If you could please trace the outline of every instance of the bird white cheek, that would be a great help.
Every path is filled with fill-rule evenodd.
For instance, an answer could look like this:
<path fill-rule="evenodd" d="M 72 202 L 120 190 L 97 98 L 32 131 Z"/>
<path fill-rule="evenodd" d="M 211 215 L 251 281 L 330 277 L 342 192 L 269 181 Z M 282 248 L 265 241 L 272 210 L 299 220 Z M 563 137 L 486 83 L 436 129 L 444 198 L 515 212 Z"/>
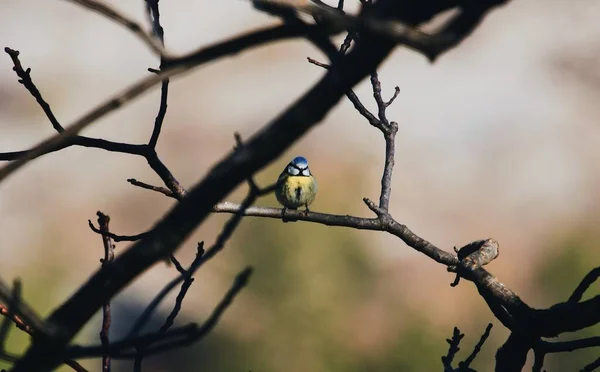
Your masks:
<path fill-rule="evenodd" d="M 288 166 L 287 170 L 288 174 L 293 175 L 295 176 L 299 174 L 299 170 L 296 168 L 292 166 Z"/>

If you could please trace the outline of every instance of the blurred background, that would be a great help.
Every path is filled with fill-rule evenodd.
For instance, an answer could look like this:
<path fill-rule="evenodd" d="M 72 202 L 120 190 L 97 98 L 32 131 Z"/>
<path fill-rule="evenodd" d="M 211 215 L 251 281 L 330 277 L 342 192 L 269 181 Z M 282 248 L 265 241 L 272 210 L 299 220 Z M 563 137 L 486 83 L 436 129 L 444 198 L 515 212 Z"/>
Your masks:
<path fill-rule="evenodd" d="M 399 123 L 391 207 L 392 216 L 444 250 L 489 236 L 500 242 L 501 255 L 488 269 L 533 307 L 545 307 L 567 299 L 575 285 L 599 262 L 600 178 L 600 40 L 600 1 L 514 0 L 490 14 L 471 37 L 431 65 L 420 55 L 400 47 L 379 69 L 385 97 L 390 97 L 396 84 L 402 91 L 387 116 Z M 459 357 L 464 360 L 490 321 L 496 326 L 473 367 L 481 371 L 493 371 L 493 355 L 508 335 L 468 281 L 451 289 L 452 274 L 387 234 L 247 217 L 224 251 L 198 272 L 177 322 L 202 322 L 227 290 L 237 272 L 249 264 L 256 268 L 250 282 L 209 337 L 187 349 L 145 360 L 144 371 L 433 371 L 439 371 L 454 325 L 466 333 Z M 175 203 L 162 195 L 130 186 L 126 178 L 161 184 L 142 157 L 74 147 L 40 158 L 0 185 L 0 273 L 4 279 L 23 278 L 25 299 L 46 316 L 99 267 L 103 250 L 100 237 L 89 230 L 87 223 L 98 209 L 111 216 L 111 230 L 124 235 L 147 230 Z M 235 130 L 247 138 L 278 114 L 322 76 L 323 70 L 305 62 L 307 56 L 326 61 L 309 43 L 299 40 L 274 43 L 207 65 L 171 82 L 168 111 L 158 146 L 159 155 L 183 185 L 190 187 L 233 147 Z M 104 18 L 65 1 L 3 0 L 0 15 L 0 45 L 20 50 L 23 67 L 32 67 L 32 78 L 64 126 L 147 73 L 159 63 L 132 34 Z M 378 198 L 384 151 L 383 137 L 344 100 L 314 129 L 256 177 L 262 186 L 273 182 L 290 159 L 301 154 L 308 158 L 319 185 L 319 194 L 311 209 L 322 212 L 371 216 L 361 198 Z M 160 1 L 167 48 L 183 52 L 276 22 L 252 9 L 248 1 Z M 27 149 L 53 133 L 52 127 L 33 98 L 18 82 L 8 55 L 0 55 L 0 152 Z M 84 134 L 139 144 L 148 141 L 158 107 L 159 87 L 93 125 Z M 135 318 L 176 271 L 160 263 L 133 283 L 113 301 L 112 339 L 124 335 Z M 228 216 L 215 214 L 176 253 L 184 266 L 192 262 L 198 240 L 211 244 Z M 548 371 L 577 370 L 598 356 L 590 350 L 547 357 Z M 115 7 L 147 26 L 143 1 L 111 2 Z M 81 343 L 98 343 L 99 313 L 76 338 Z M 28 346 L 28 336 L 12 331 L 8 349 L 18 354 Z M 176 291 L 163 304 L 148 330 L 159 328 L 172 306 Z M 374 108 L 370 85 L 366 80 L 355 89 L 366 106 Z M 600 326 L 563 339 L 600 334 Z M 227 198 L 240 202 L 246 185 Z M 83 363 L 91 370 L 100 370 L 99 359 Z M 276 206 L 275 197 L 267 196 L 258 204 Z M 131 363 L 116 364 L 117 371 L 131 370 Z M 359 1 L 346 1 L 351 11 Z M 117 243 L 117 253 L 129 245 Z"/>

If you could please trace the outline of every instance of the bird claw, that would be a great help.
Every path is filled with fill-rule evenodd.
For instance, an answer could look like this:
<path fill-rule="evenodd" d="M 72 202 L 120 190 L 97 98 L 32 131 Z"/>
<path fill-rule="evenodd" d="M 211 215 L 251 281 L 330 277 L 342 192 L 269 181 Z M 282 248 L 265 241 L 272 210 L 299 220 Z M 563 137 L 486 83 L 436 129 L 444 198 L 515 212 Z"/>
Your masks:
<path fill-rule="evenodd" d="M 306 209 L 302 212 L 303 216 L 307 217 L 309 215 L 310 211 L 308 207 L 308 205 L 306 205 L 305 208 Z"/>

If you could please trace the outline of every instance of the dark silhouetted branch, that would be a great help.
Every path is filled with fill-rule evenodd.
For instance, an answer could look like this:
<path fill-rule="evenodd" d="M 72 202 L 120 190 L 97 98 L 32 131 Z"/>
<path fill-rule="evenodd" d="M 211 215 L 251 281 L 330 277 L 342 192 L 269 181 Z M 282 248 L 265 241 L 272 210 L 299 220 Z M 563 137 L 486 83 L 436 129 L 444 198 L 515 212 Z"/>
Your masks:
<path fill-rule="evenodd" d="M 456 355 L 460 349 L 459 345 L 461 341 L 465 334 L 461 334 L 459 329 L 456 326 L 453 330 L 453 335 L 451 339 L 445 339 L 449 345 L 449 347 L 447 355 L 442 357 L 442 361 L 444 368 L 444 372 L 453 372 L 452 363 Z"/>
<path fill-rule="evenodd" d="M 133 33 L 151 50 L 156 54 L 161 57 L 169 56 L 169 54 L 165 51 L 163 47 L 156 39 L 144 32 L 141 26 L 133 20 L 122 14 L 111 7 L 107 4 L 99 0 L 67 0 L 103 15 L 107 18 L 125 27 Z"/>
<path fill-rule="evenodd" d="M 100 212 L 97 212 L 99 226 L 104 248 L 104 257 L 101 261 L 103 270 L 110 272 L 110 266 L 114 258 L 114 245 L 111 239 L 108 235 L 110 234 L 109 227 L 110 217 Z M 102 315 L 103 313 L 100 335 L 101 344 L 105 347 L 109 344 L 110 340 L 109 336 L 109 332 L 111 324 L 111 308 L 110 301 L 106 301 L 102 308 Z M 102 372 L 110 372 L 111 368 L 111 358 L 107 355 L 102 355 Z"/>
<path fill-rule="evenodd" d="M 13 70 L 21 80 L 17 81 L 24 86 L 36 100 L 46 115 L 55 130 L 60 133 L 65 130 L 64 129 L 54 115 L 49 105 L 43 98 L 41 94 L 33 82 L 30 75 L 31 69 L 23 70 L 21 63 L 18 57 L 19 55 L 19 51 L 11 49 L 7 47 L 5 51 L 11 58 L 14 66 Z"/>
<path fill-rule="evenodd" d="M 204 253 L 203 244 L 202 242 L 198 244 L 196 256 L 187 272 L 172 254 L 170 258 L 180 274 L 180 277 L 171 282 L 182 282 L 181 288 L 178 294 L 173 308 L 167 317 L 164 324 L 160 328 L 158 334 L 165 334 L 172 326 L 181 309 L 183 302 L 188 290 L 194 281 L 193 275 L 200 266 L 200 260 Z M 136 322 L 130 332 L 128 337 L 132 338 L 136 337 L 144 324 L 146 324 L 153 311 L 167 294 L 173 287 L 170 282 L 150 304 Z M 134 371 L 141 371 L 141 363 L 146 354 L 146 350 L 153 344 L 151 342 L 147 344 L 140 344 L 136 346 L 136 356 L 134 362 Z"/>
<path fill-rule="evenodd" d="M 573 293 L 568 300 L 569 303 L 575 303 L 580 301 L 587 290 L 600 276 L 600 267 L 596 267 L 587 274 L 576 288 Z"/>
<path fill-rule="evenodd" d="M 580 372 L 591 372 L 599 368 L 600 368 L 600 357 L 593 362 L 585 366 Z"/>
<path fill-rule="evenodd" d="M 0 345 L 0 359 L 13 363 L 17 361 L 17 357 L 9 353 L 4 350 L 4 343 L 8 334 L 7 320 L 12 322 L 21 330 L 32 336 L 36 334 L 43 337 L 50 335 L 49 331 L 54 330 L 54 327 L 47 327 L 21 299 L 20 295 L 21 289 L 21 282 L 17 279 L 14 284 L 10 297 L 5 297 L 7 293 L 6 291 L 8 287 L 0 280 L 0 300 L 8 306 L 0 305 L 0 315 L 4 315 L 5 319 L 2 324 L 2 331 L 0 335 L 1 344 Z M 89 372 L 74 360 L 66 359 L 62 362 L 78 372 Z M 38 325 L 39 329 L 35 328 Z"/>
<path fill-rule="evenodd" d="M 6 341 L 11 328 L 12 323 L 14 323 L 21 329 L 31 334 L 32 330 L 25 324 L 22 321 L 13 311 L 14 307 L 20 302 L 21 294 L 21 282 L 19 279 L 15 279 L 13 283 L 13 288 L 11 298 L 6 307 L 0 305 L 0 313 L 5 316 L 0 327 L 0 352 L 5 352 L 5 347 Z M 3 309 L 6 312 L 2 312 Z"/>
<path fill-rule="evenodd" d="M 4 304 L 11 304 L 11 308 L 10 313 L 7 308 L 4 312 L 14 314 L 10 317 L 20 329 L 28 333 L 32 334 L 35 332 L 46 337 L 52 337 L 61 331 L 56 327 L 45 322 L 36 314 L 34 310 L 21 299 L 18 301 L 13 301 L 13 291 L 6 285 L 4 281 L 0 279 L 0 301 Z"/>
<path fill-rule="evenodd" d="M 163 194 L 167 196 L 172 198 L 176 198 L 173 192 L 165 187 L 155 186 L 139 181 L 135 179 L 131 178 L 126 181 L 133 185 L 140 187 L 144 189 L 155 191 Z"/>
<path fill-rule="evenodd" d="M 156 117 L 154 127 L 148 145 L 153 148 L 155 148 L 161 131 L 163 122 L 167 111 L 168 90 L 169 86 L 169 79 L 167 78 L 161 82 L 161 95 L 159 109 L 158 113 Z M 161 45 L 164 46 L 164 30 L 160 22 L 160 14 L 158 0 L 146 0 L 147 14 L 152 25 L 153 33 L 160 41 Z M 164 60 L 162 57 L 160 68 L 163 69 Z M 161 70 L 150 70 L 150 72 L 159 73 Z"/>
<path fill-rule="evenodd" d="M 481 349 L 483 345 L 489 337 L 493 324 L 489 323 L 481 337 L 478 343 L 474 347 L 473 351 L 465 361 L 459 363 L 459 372 L 469 368 L 471 364 L 477 356 Z"/>
<path fill-rule="evenodd" d="M 321 32 L 319 26 L 291 25 L 281 25 L 253 32 L 215 45 L 200 49 L 176 59 L 169 60 L 164 69 L 159 73 L 142 79 L 93 109 L 85 115 L 66 127 L 64 131 L 43 141 L 39 144 L 26 152 L 12 162 L 0 169 L 0 182 L 30 161 L 42 155 L 65 147 L 68 142 L 82 130 L 100 118 L 126 104 L 166 78 L 178 75 L 200 65 L 228 55 L 234 54 L 246 49 L 278 40 L 303 36 L 312 33 Z M 1 159 L 7 156 L 0 156 Z"/>
<path fill-rule="evenodd" d="M 135 349 L 139 345 L 151 344 L 152 346 L 146 350 L 146 355 L 152 355 L 164 352 L 177 347 L 185 346 L 197 341 L 208 334 L 216 325 L 224 312 L 231 304 L 234 298 L 247 283 L 252 272 L 252 268 L 249 267 L 238 274 L 233 284 L 223 298 L 215 308 L 207 320 L 200 326 L 193 324 L 178 328 L 174 328 L 163 333 L 159 332 L 149 334 L 141 336 L 135 338 L 127 337 L 124 340 L 115 342 L 105 347 L 101 345 L 88 347 L 78 346 L 74 346 L 67 349 L 66 354 L 73 358 L 88 358 L 100 356 L 104 353 L 116 359 L 129 359 L 134 358 L 137 353 Z"/>
<path fill-rule="evenodd" d="M 101 235 L 106 238 L 114 240 L 115 242 L 126 241 L 137 241 L 149 235 L 152 232 L 146 232 L 135 235 L 119 235 L 112 233 L 108 231 L 103 231 L 101 225 L 100 228 L 96 228 L 90 220 L 88 220 L 88 224 L 91 230 L 96 233 Z"/>
<path fill-rule="evenodd" d="M 155 310 L 162 301 L 176 286 L 187 278 L 192 276 L 200 266 L 201 261 L 200 260 L 204 252 L 204 243 L 200 242 L 198 245 L 196 257 L 188 269 L 181 272 L 180 264 L 178 268 L 180 275 L 169 282 L 154 298 L 148 305 L 133 325 L 126 338 L 135 338 L 140 333 L 142 329 L 147 323 Z"/>
<path fill-rule="evenodd" d="M 382 0 L 368 7 L 369 17 L 352 19 L 342 27 L 343 13 L 338 10 L 334 18 L 325 18 L 324 26 L 310 26 L 298 21 L 262 30 L 175 58 L 163 58 L 159 72 L 136 83 L 65 128 L 64 132 L 43 142 L 0 170 L 0 181 L 37 156 L 65 147 L 76 139 L 79 132 L 99 118 L 132 100 L 157 83 L 202 64 L 266 42 L 299 36 L 305 36 L 329 55 L 325 36 L 339 32 L 344 28 L 356 28 L 360 36 L 349 53 L 333 59 L 324 77 L 307 93 L 246 143 L 240 145 L 212 169 L 205 178 L 187 192 L 159 159 L 154 149 L 164 117 L 159 112 L 149 144 L 141 147 L 143 155 L 179 202 L 152 229 L 152 233 L 147 234 L 117 257 L 110 266 L 111 270 L 99 270 L 50 316 L 47 321 L 60 328 L 61 332 L 44 338 L 35 338 L 24 357 L 15 364 L 14 371 L 49 370 L 59 364 L 67 344 L 95 312 L 141 273 L 160 260 L 173 257 L 173 253 L 198 225 L 213 211 L 213 207 L 245 179 L 250 185 L 250 192 L 226 225 L 214 244 L 199 260 L 199 266 L 221 251 L 232 232 L 260 194 L 268 191 L 258 189 L 252 178 L 255 173 L 272 161 L 325 116 L 331 109 L 354 85 L 373 72 L 394 47 L 403 32 L 410 35 L 421 33 L 413 28 L 455 5 L 453 1 L 432 1 L 430 9 L 391 0 Z M 143 351 L 145 355 L 161 352 L 193 342 L 212 329 L 221 314 L 247 280 L 250 270 L 239 274 L 235 284 L 203 326 L 169 330 L 99 347 L 100 354 L 116 357 L 136 357 L 140 345 L 151 345 Z M 347 224 L 346 217 L 365 226 L 374 223 L 371 229 L 391 232 L 416 250 L 447 266 L 460 264 L 455 255 L 442 250 L 416 235 L 393 219 L 388 212 L 389 198 L 384 198 L 385 186 L 382 178 L 382 195 L 379 206 L 365 198 L 366 205 L 378 216 L 372 220 L 340 215 Z M 474 281 L 480 291 L 496 297 L 503 308 L 512 313 L 521 300 L 483 269 L 478 268 L 470 273 L 465 273 L 465 278 Z M 378 28 L 388 27 L 397 20 L 393 25 L 398 38 L 382 38 Z M 486 2 L 488 10 L 499 3 Z M 388 104 L 379 96 L 382 106 Z M 89 347 L 87 353 L 78 355 L 91 356 Z M 101 13 L 112 17 L 102 8 Z M 81 0 L 86 4 L 98 2 Z M 82 348 L 69 350 L 81 352 Z M 320 218 L 328 215 L 316 214 Z M 103 237 L 109 237 L 108 231 Z"/>

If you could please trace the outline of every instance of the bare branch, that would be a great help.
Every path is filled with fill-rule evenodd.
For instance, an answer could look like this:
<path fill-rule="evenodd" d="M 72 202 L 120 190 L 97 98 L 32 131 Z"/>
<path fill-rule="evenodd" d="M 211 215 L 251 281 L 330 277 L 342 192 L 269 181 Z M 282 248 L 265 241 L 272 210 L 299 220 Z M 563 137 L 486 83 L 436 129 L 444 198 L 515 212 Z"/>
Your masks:
<path fill-rule="evenodd" d="M 131 178 L 126 181 L 135 186 L 141 187 L 141 188 L 158 192 L 163 194 L 166 196 L 177 199 L 172 191 L 168 189 L 163 187 L 155 186 L 139 181 L 135 179 Z"/>
<path fill-rule="evenodd" d="M 271 161 L 319 121 L 351 87 L 375 69 L 394 47 L 395 40 L 382 40 L 366 30 L 350 53 L 333 61 L 331 67 L 319 83 L 280 116 L 256 135 L 245 145 L 237 149 L 212 169 L 205 178 L 187 193 L 178 189 L 178 184 L 153 151 L 143 153 L 150 165 L 180 201 L 153 229 L 153 233 L 145 236 L 114 260 L 111 268 L 120 275 L 109 275 L 100 269 L 81 288 L 48 318 L 49 324 L 55 324 L 64 332 L 44 339 L 35 339 L 24 357 L 15 366 L 14 371 L 46 370 L 56 366 L 68 342 L 100 307 L 138 275 L 159 260 L 169 257 L 211 211 L 214 205 L 244 180 L 250 180 L 253 174 Z M 139 82 L 75 122 L 62 133 L 49 139 L 25 154 L 19 159 L 0 170 L 0 181 L 31 159 L 62 146 L 93 121 L 136 97 L 153 85 L 166 78 L 184 72 L 199 64 L 236 52 L 249 46 L 303 34 L 319 45 L 316 39 L 338 31 L 334 28 L 313 27 L 295 23 L 261 31 L 205 49 L 180 58 L 166 60 L 161 72 Z M 454 255 L 437 248 L 392 219 L 384 205 L 377 206 L 365 199 L 367 204 L 378 216 L 375 220 L 382 231 L 394 231 L 413 248 L 447 265 L 458 262 Z M 374 18 L 385 16 L 390 19 L 398 18 L 408 24 L 419 24 L 445 9 L 449 5 L 437 4 L 429 11 L 407 11 L 390 0 L 382 0 L 369 9 Z M 201 259 L 205 262 L 221 250 L 233 230 L 257 196 L 256 187 L 251 187 L 251 191 L 236 214 L 228 222 L 215 244 Z M 478 287 L 492 292 L 500 283 L 483 269 L 478 269 L 466 278 L 475 280 Z M 145 352 L 161 351 L 190 342 L 191 337 L 166 344 L 155 344 Z M 513 293 L 508 290 L 499 293 L 502 305 L 511 310 L 512 303 L 502 296 Z M 136 355 L 129 349 L 129 354 L 121 353 L 123 357 Z M 101 346 L 104 355 L 112 352 Z M 210 326 L 200 327 L 209 331 L 216 321 Z M 173 335 L 175 329 L 161 336 Z M 194 337 L 200 334 L 194 330 Z"/>
<path fill-rule="evenodd" d="M 201 262 L 201 258 L 204 253 L 204 242 L 197 243 L 198 244 L 196 257 L 188 269 L 183 271 L 183 272 L 178 268 L 180 275 L 169 282 L 154 298 L 145 309 L 143 313 L 138 318 L 127 335 L 126 339 L 135 338 L 140 332 L 144 326 L 149 320 L 155 310 L 162 301 L 175 287 L 189 276 L 190 277 L 195 273 L 200 266 Z"/>
<path fill-rule="evenodd" d="M 398 124 L 393 121 L 387 124 L 384 132 L 383 133 L 385 141 L 385 158 L 384 169 L 381 181 L 381 191 L 379 205 L 384 210 L 388 211 L 391 195 L 392 175 L 395 162 L 395 139 L 398 129 Z M 383 110 L 380 109 L 380 116 L 382 111 L 385 118 L 385 105 Z"/>
<path fill-rule="evenodd" d="M 424 55 L 430 62 L 434 62 L 441 54 L 455 47 L 467 37 L 481 21 L 488 11 L 507 2 L 509 0 L 484 1 L 477 3 L 469 3 L 465 6 L 461 7 L 459 13 L 448 21 L 447 23 L 431 34 L 423 32 L 413 25 L 423 22 L 423 20 L 417 20 L 408 12 L 406 18 L 398 20 L 382 19 L 361 13 L 357 16 L 348 15 L 338 9 L 321 2 L 309 1 L 302 1 L 298 2 L 283 0 L 252 0 L 258 10 L 281 9 L 292 9 L 299 12 L 310 14 L 316 19 L 329 26 L 348 30 L 365 31 L 373 33 L 396 43 L 401 44 Z M 434 6 L 438 6 L 437 12 L 448 10 L 454 6 L 453 2 L 439 2 Z M 371 6 L 372 2 L 363 2 L 363 4 Z"/>
<path fill-rule="evenodd" d="M 600 267 L 596 267 L 587 274 L 576 288 L 573 293 L 568 300 L 569 303 L 576 303 L 580 301 L 587 290 L 600 276 Z"/>
<path fill-rule="evenodd" d="M 398 96 L 400 92 L 400 89 L 397 85 L 395 88 L 395 91 L 393 95 L 390 99 L 389 101 L 385 102 L 385 107 L 389 107 L 395 100 Z"/>
<path fill-rule="evenodd" d="M 13 69 L 19 78 L 20 78 L 19 83 L 23 85 L 36 100 L 46 115 L 55 130 L 60 133 L 65 130 L 64 129 L 54 115 L 48 103 L 43 98 L 40 92 L 33 82 L 30 75 L 31 69 L 23 70 L 21 63 L 18 57 L 20 52 L 7 47 L 3 50 L 11 57 L 14 66 Z"/>
<path fill-rule="evenodd" d="M 13 363 L 17 361 L 18 358 L 8 353 L 4 349 L 4 342 L 6 339 L 7 333 L 6 320 L 10 320 L 21 330 L 32 336 L 35 334 L 42 335 L 51 334 L 47 331 L 54 329 L 44 325 L 43 321 L 34 314 L 20 298 L 21 285 L 19 280 L 17 279 L 14 284 L 12 293 L 9 299 L 6 298 L 6 287 L 0 279 L 0 300 L 8 304 L 8 307 L 0 304 L 0 314 L 6 317 L 2 324 L 3 333 L 0 335 L 2 342 L 0 346 L 0 359 Z M 62 362 L 78 372 L 89 372 L 74 360 L 66 359 Z M 27 313 L 28 319 L 18 313 L 23 311 Z M 32 324 L 40 325 L 40 329 L 36 328 Z M 33 323 L 27 323 L 30 319 Z"/>
<path fill-rule="evenodd" d="M 478 354 L 480 352 L 483 345 L 489 336 L 493 325 L 489 323 L 479 341 L 475 346 L 473 351 L 465 361 L 459 363 L 459 371 L 461 371 L 470 367 L 470 365 L 474 360 Z"/>
<path fill-rule="evenodd" d="M 551 342 L 541 341 L 537 347 L 544 351 L 546 353 L 551 353 L 570 352 L 581 349 L 585 348 L 596 347 L 600 347 L 600 337 L 591 337 L 587 338 L 569 341 L 555 342 Z"/>
<path fill-rule="evenodd" d="M 104 259 L 101 260 L 103 270 L 110 270 L 110 266 L 114 258 L 114 245 L 108 234 L 110 234 L 109 227 L 110 217 L 100 212 L 97 212 L 98 219 L 98 223 L 100 227 L 100 232 L 102 236 L 104 251 Z M 106 301 L 102 308 L 103 317 L 102 320 L 102 324 L 100 334 L 101 343 L 105 348 L 109 343 L 109 333 L 111 322 L 111 306 L 109 301 Z M 110 372 L 111 368 L 111 358 L 107 355 L 102 355 L 102 372 Z"/>
<path fill-rule="evenodd" d="M 460 350 L 459 345 L 461 341 L 464 336 L 457 327 L 454 327 L 453 334 L 452 338 L 446 340 L 449 345 L 449 347 L 447 355 L 442 357 L 442 361 L 444 368 L 444 372 L 453 372 L 452 362 L 455 356 L 458 352 Z"/>
<path fill-rule="evenodd" d="M 151 50 L 157 55 L 161 57 L 171 57 L 161 44 L 151 36 L 144 32 L 141 26 L 133 20 L 115 10 L 105 3 L 99 0 L 68 0 L 90 10 L 94 11 L 123 26 L 133 33 Z"/>
<path fill-rule="evenodd" d="M 23 153 L 14 161 L 0 169 L 0 182 L 33 159 L 50 152 L 66 147 L 67 142 L 85 128 L 100 118 L 126 104 L 166 78 L 181 74 L 203 64 L 228 55 L 234 54 L 246 49 L 277 40 L 303 36 L 313 32 L 319 32 L 319 27 L 299 25 L 281 25 L 257 31 L 211 46 L 203 48 L 177 59 L 170 60 L 163 70 L 159 73 L 140 80 L 92 110 L 71 124 L 61 133 L 47 139 L 31 149 Z"/>
<path fill-rule="evenodd" d="M 30 330 L 28 326 L 22 322 L 22 321 L 18 316 L 14 314 L 13 309 L 20 301 L 21 295 L 21 282 L 18 278 L 13 281 L 13 286 L 12 295 L 7 307 L 0 307 L 0 311 L 2 309 L 6 309 L 5 318 L 4 318 L 0 327 L 0 352 L 5 352 L 5 346 L 8 335 L 11 328 L 12 321 L 24 330 Z"/>
<path fill-rule="evenodd" d="M 112 233 L 108 230 L 104 231 L 100 225 L 100 228 L 96 228 L 90 220 L 88 220 L 88 224 L 91 230 L 96 233 L 101 235 L 105 238 L 111 239 L 116 242 L 125 241 L 136 241 L 141 239 L 149 235 L 151 231 L 146 232 L 135 235 L 119 235 Z"/>
<path fill-rule="evenodd" d="M 34 310 L 27 305 L 24 301 L 20 300 L 17 302 L 13 302 L 13 291 L 6 285 L 4 281 L 0 279 L 0 301 L 5 304 L 12 304 L 11 309 L 9 313 L 7 308 L 5 311 L 7 314 L 12 313 L 12 319 L 19 328 L 29 333 L 28 331 L 37 332 L 46 337 L 51 337 L 60 331 L 57 328 L 45 322 L 36 314 Z"/>
<path fill-rule="evenodd" d="M 155 122 L 152 134 L 148 144 L 151 148 L 155 148 L 161 131 L 163 122 L 167 111 L 167 105 L 169 82 L 169 78 L 162 80 L 161 89 L 161 94 L 159 110 L 155 120 Z M 147 9 L 147 13 L 152 25 L 153 32 L 158 38 L 164 47 L 164 31 L 160 21 L 160 15 L 158 3 L 158 0 L 146 0 Z M 164 60 L 162 57 L 160 68 L 163 69 Z M 153 72 L 158 73 L 159 71 L 154 70 Z"/>
<path fill-rule="evenodd" d="M 496 354 L 496 371 L 521 371 L 526 362 L 528 350 L 529 351 L 535 343 L 536 337 L 529 334 L 517 331 L 513 331 L 510 335 L 507 340 L 498 350 Z"/>
<path fill-rule="evenodd" d="M 146 351 L 146 355 L 156 354 L 170 350 L 175 347 L 187 345 L 197 341 L 208 334 L 218 322 L 220 318 L 225 311 L 231 304 L 234 298 L 247 283 L 252 272 L 252 268 L 248 267 L 237 275 L 231 287 L 220 302 L 215 308 L 207 320 L 200 326 L 193 324 L 183 327 L 173 329 L 163 333 L 158 332 L 134 338 L 127 337 L 121 341 L 115 342 L 105 347 L 101 345 L 88 347 L 77 346 L 69 347 L 65 354 L 72 358 L 87 358 L 100 356 L 104 353 L 114 358 L 124 359 L 130 359 L 135 357 L 136 353 L 135 349 L 137 345 L 152 344 L 156 344 Z"/>
<path fill-rule="evenodd" d="M 599 368 L 600 368 L 600 357 L 593 362 L 585 366 L 580 372 L 591 372 Z"/>
<path fill-rule="evenodd" d="M 183 302 L 188 290 L 194 281 L 193 275 L 196 270 L 200 267 L 201 259 L 204 253 L 203 243 L 199 243 L 197 249 L 197 254 L 188 271 L 185 271 L 179 262 L 171 255 L 171 260 L 174 264 L 181 275 L 176 281 L 183 281 L 181 288 L 177 296 L 173 309 L 167 317 L 164 324 L 160 328 L 158 334 L 165 334 L 172 326 L 181 309 Z M 128 337 L 134 338 L 138 333 L 141 328 L 147 321 L 154 310 L 164 297 L 171 289 L 169 285 L 162 291 L 152 302 L 138 319 L 134 325 Z M 136 354 L 134 365 L 134 370 L 140 370 L 141 366 L 142 360 L 146 354 L 146 350 L 153 344 L 151 342 L 147 344 L 141 344 L 136 346 Z"/>

